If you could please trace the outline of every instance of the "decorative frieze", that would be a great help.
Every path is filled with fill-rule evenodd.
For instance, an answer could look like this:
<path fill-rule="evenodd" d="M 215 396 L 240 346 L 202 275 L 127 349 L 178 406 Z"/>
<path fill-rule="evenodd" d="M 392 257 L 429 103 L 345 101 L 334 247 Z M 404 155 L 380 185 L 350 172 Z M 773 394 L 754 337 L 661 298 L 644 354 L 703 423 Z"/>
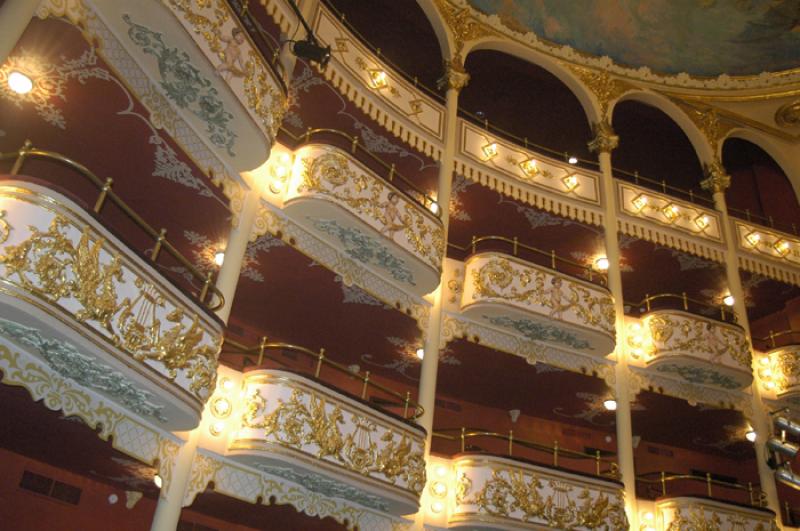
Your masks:
<path fill-rule="evenodd" d="M 613 299 L 606 288 L 501 253 L 487 252 L 473 255 L 465 262 L 465 279 L 460 301 L 460 309 L 467 316 L 492 326 L 513 331 L 530 340 L 582 353 L 604 356 L 613 350 L 615 343 L 615 320 Z"/>
<path fill-rule="evenodd" d="M 729 530 L 746 531 L 773 531 L 778 529 L 776 525 L 775 514 L 770 510 L 731 504 L 704 498 L 680 497 L 656 500 L 656 518 L 660 525 L 660 529 L 667 531 L 725 531 Z"/>
<path fill-rule="evenodd" d="M 285 212 L 323 239 L 331 242 L 354 260 L 389 280 L 419 295 L 429 292 L 438 284 L 441 273 L 444 240 L 441 221 L 424 206 L 374 174 L 350 156 L 335 148 L 312 145 L 301 148 L 283 200 Z"/>
<path fill-rule="evenodd" d="M 43 337 L 65 338 L 60 349 L 40 341 L 35 345 L 40 355 L 53 362 L 55 354 L 62 358 L 72 352 L 109 368 L 108 378 L 115 370 L 135 384 L 126 388 L 124 401 L 137 402 L 138 413 L 151 415 L 169 423 L 170 429 L 187 429 L 196 425 L 202 406 L 215 384 L 222 325 L 165 280 L 131 250 L 123 246 L 95 220 L 83 212 L 69 200 L 45 188 L 15 181 L 0 187 L 5 209 L 0 220 L 0 263 L 5 287 L 0 292 L 0 318 L 34 324 L 44 332 Z M 34 337 L 21 331 L 6 330 L 8 334 L 31 345 L 36 342 Z M 107 379 L 104 386 L 123 392 L 121 387 Z"/>
<path fill-rule="evenodd" d="M 501 457 L 465 455 L 457 458 L 452 462 L 456 479 L 454 502 L 448 521 L 450 527 L 461 527 L 503 529 L 614 530 L 627 529 L 628 524 L 625 512 L 622 486 L 614 481 L 601 478 L 593 478 L 524 463 Z"/>
<path fill-rule="evenodd" d="M 364 499 L 373 499 L 376 508 L 395 514 L 406 514 L 417 509 L 419 496 L 425 484 L 424 433 L 421 429 L 365 405 L 300 376 L 282 371 L 267 370 L 248 372 L 245 377 L 241 424 L 230 437 L 228 453 L 236 459 L 255 466 L 268 467 L 288 467 L 297 473 L 317 476 L 339 484 L 339 490 L 356 488 L 362 492 Z"/>

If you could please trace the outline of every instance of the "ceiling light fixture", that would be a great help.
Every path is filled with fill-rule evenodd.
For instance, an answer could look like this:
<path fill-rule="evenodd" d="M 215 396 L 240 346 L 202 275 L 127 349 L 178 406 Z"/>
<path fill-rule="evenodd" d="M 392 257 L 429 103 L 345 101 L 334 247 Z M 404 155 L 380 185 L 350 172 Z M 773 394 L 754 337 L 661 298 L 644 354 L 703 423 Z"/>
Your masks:
<path fill-rule="evenodd" d="M 617 408 L 617 404 L 616 400 L 612 399 L 608 399 L 603 402 L 603 405 L 607 411 L 615 411 Z"/>
<path fill-rule="evenodd" d="M 33 90 L 33 82 L 30 77 L 18 71 L 11 71 L 8 75 L 7 81 L 10 89 L 14 92 L 21 95 L 27 94 Z"/>
<path fill-rule="evenodd" d="M 224 262 L 225 254 L 223 251 L 219 251 L 215 253 L 214 258 L 214 263 L 218 266 L 222 266 Z"/>
<path fill-rule="evenodd" d="M 751 428 L 750 427 L 746 433 L 745 432 L 745 437 L 749 442 L 753 443 L 756 441 L 757 437 L 757 433 Z"/>
<path fill-rule="evenodd" d="M 730 294 L 728 294 L 724 296 L 722 300 L 724 305 L 731 307 L 735 304 L 735 298 Z"/>
<path fill-rule="evenodd" d="M 416 351 L 416 357 L 421 360 L 425 359 L 424 358 L 424 355 L 425 353 L 423 348 L 418 348 Z"/>
<path fill-rule="evenodd" d="M 608 258 L 604 256 L 600 256 L 595 260 L 594 265 L 596 270 L 601 271 L 607 271 L 609 267 L 610 263 Z"/>
<path fill-rule="evenodd" d="M 578 162 L 578 158 L 574 156 L 569 156 L 567 162 L 572 165 L 576 165 Z"/>

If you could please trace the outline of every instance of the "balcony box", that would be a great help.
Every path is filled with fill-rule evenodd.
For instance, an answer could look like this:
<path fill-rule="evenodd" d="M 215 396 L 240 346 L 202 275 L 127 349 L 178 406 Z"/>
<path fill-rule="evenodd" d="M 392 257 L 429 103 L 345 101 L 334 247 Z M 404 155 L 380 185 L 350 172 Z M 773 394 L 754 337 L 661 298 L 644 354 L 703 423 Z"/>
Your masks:
<path fill-rule="evenodd" d="M 776 384 L 774 388 L 777 398 L 796 409 L 800 406 L 800 345 L 788 345 L 770 350 L 767 354 L 771 371 L 771 380 Z"/>
<path fill-rule="evenodd" d="M 280 370 L 258 370 L 245 373 L 241 423 L 230 436 L 227 454 L 232 458 L 294 481 L 313 482 L 315 490 L 350 499 L 368 507 L 398 515 L 414 513 L 418 510 L 420 494 L 425 484 L 425 468 L 424 455 L 425 433 L 423 429 L 396 416 L 379 410 L 303 376 Z"/>
<path fill-rule="evenodd" d="M 168 281 L 150 263 L 145 261 L 70 199 L 43 186 L 20 181 L 4 180 L 0 186 L 0 334 L 25 350 L 43 359 L 50 368 L 168 430 L 190 430 L 198 424 L 203 406 L 216 384 L 217 358 L 222 336 L 222 323 Z"/>
<path fill-rule="evenodd" d="M 448 517 L 449 528 L 461 527 L 472 529 L 522 529 L 619 530 L 628 528 L 621 484 L 613 480 L 560 470 L 496 456 L 463 454 L 453 460 L 456 481 L 454 506 Z"/>
<path fill-rule="evenodd" d="M 742 389 L 752 384 L 751 355 L 745 332 L 740 326 L 715 320 L 678 310 L 659 310 L 648 313 L 643 319 L 643 328 L 647 336 L 645 354 L 648 369 L 693 384 L 706 385 L 729 390 Z"/>
<path fill-rule="evenodd" d="M 284 211 L 318 237 L 343 251 L 345 255 L 382 277 L 410 292 L 420 295 L 430 292 L 438 285 L 441 274 L 443 249 L 443 231 L 441 221 L 423 205 L 382 179 L 346 153 L 336 148 L 312 145 L 301 148 L 284 199 Z"/>
<path fill-rule="evenodd" d="M 569 350 L 603 356 L 613 351 L 615 344 L 615 316 L 613 300 L 607 288 L 510 256 L 496 252 L 482 252 L 471 256 L 466 260 L 464 287 L 460 304 L 461 310 L 465 315 L 495 327 L 508 329 L 529 339 Z"/>
<path fill-rule="evenodd" d="M 658 500 L 656 504 L 656 518 L 661 524 L 660 529 L 695 529 L 755 531 L 766 531 L 776 529 L 775 522 L 775 514 L 769 509 L 724 502 L 707 498 L 689 497 L 677 497 Z"/>

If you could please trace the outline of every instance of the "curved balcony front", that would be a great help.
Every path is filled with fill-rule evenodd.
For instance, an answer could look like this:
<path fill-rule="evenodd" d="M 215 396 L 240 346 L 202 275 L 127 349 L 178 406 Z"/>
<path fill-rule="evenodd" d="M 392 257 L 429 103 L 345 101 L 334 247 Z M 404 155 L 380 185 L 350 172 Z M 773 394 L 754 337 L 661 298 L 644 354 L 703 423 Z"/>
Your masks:
<path fill-rule="evenodd" d="M 471 256 L 465 262 L 465 277 L 460 308 L 465 315 L 493 326 L 508 329 L 529 339 L 563 349 L 603 356 L 613 351 L 615 344 L 615 316 L 613 300 L 609 291 L 603 287 L 499 252 L 482 252 Z"/>
<path fill-rule="evenodd" d="M 43 359 L 50 368 L 168 430 L 188 430 L 198 425 L 203 406 L 216 384 L 217 359 L 222 337 L 222 323 L 168 281 L 163 276 L 70 199 L 43 186 L 20 181 L 4 180 L 0 186 L 0 334 L 17 346 Z"/>
<path fill-rule="evenodd" d="M 645 315 L 642 320 L 641 337 L 633 339 L 640 345 L 648 369 L 692 384 L 705 385 L 730 390 L 745 388 L 752 383 L 751 354 L 745 331 L 738 325 L 719 321 L 679 310 L 655 310 Z"/>
<path fill-rule="evenodd" d="M 779 400 L 796 409 L 800 406 L 800 344 L 790 344 L 785 346 L 774 348 L 768 352 L 761 362 L 763 364 L 760 368 L 762 379 L 769 390 L 773 391 Z"/>
<path fill-rule="evenodd" d="M 448 519 L 449 527 L 462 527 L 472 529 L 569 529 L 573 530 L 628 529 L 621 484 L 615 481 L 531 464 L 507 458 L 494 456 L 462 454 L 453 460 L 455 475 L 455 500 Z"/>
<path fill-rule="evenodd" d="M 426 482 L 424 454 L 425 434 L 423 429 L 394 415 L 376 409 L 363 402 L 329 388 L 318 381 L 288 371 L 268 369 L 247 372 L 244 377 L 241 420 L 229 439 L 227 454 L 233 458 L 282 477 L 311 481 L 317 486 L 329 492 L 336 492 L 369 507 L 399 515 L 417 512 L 419 505 L 419 497 Z"/>
<path fill-rule="evenodd" d="M 656 503 L 656 512 L 655 517 L 660 529 L 668 530 L 701 529 L 726 529 L 746 531 L 762 531 L 776 529 L 776 516 L 770 509 L 724 502 L 708 498 L 696 497 L 676 497 L 660 499 Z"/>
<path fill-rule="evenodd" d="M 296 152 L 296 160 L 284 199 L 284 211 L 318 237 L 343 250 L 346 255 L 383 278 L 415 294 L 422 295 L 435 289 L 441 276 L 443 247 L 443 230 L 441 222 L 424 204 L 425 196 L 418 201 L 399 189 L 377 177 L 361 163 L 339 148 L 307 144 Z"/>

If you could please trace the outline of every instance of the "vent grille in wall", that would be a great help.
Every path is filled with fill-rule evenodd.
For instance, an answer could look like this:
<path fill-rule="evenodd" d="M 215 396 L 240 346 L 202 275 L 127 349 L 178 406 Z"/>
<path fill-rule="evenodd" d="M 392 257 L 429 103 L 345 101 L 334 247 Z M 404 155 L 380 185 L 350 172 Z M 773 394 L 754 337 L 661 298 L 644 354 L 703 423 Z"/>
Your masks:
<path fill-rule="evenodd" d="M 82 491 L 80 488 L 64 483 L 42 475 L 25 470 L 23 473 L 19 486 L 23 489 L 56 499 L 69 504 L 75 505 L 79 504 Z"/>

